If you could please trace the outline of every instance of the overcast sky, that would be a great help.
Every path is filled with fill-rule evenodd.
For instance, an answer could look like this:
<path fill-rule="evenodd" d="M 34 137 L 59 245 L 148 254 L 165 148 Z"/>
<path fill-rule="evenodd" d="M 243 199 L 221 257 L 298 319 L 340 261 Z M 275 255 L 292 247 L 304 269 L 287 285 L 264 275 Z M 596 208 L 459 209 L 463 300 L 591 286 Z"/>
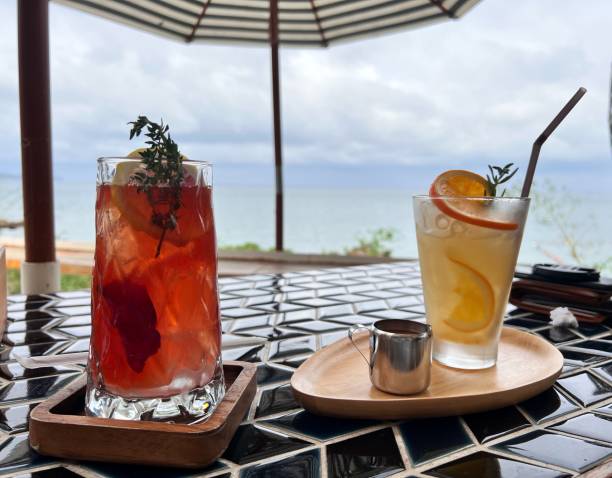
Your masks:
<path fill-rule="evenodd" d="M 610 142 L 607 121 L 612 44 L 612 2 L 608 0 L 484 0 L 460 20 L 322 49 L 281 49 L 281 76 L 284 152 L 286 163 L 391 164 L 462 166 L 491 162 L 525 161 L 535 137 L 581 84 L 589 93 L 545 147 L 547 163 L 610 164 Z M 128 140 L 127 122 L 142 114 L 168 121 L 183 152 L 192 157 L 207 159 L 219 164 L 239 163 L 270 164 L 273 158 L 269 52 L 268 48 L 177 43 L 52 3 L 50 7 L 54 159 L 58 162 L 89 162 L 101 155 L 122 155 L 135 147 Z M 0 38 L 0 171 L 19 173 L 19 139 L 16 36 L 16 1 L 0 1 Z"/>

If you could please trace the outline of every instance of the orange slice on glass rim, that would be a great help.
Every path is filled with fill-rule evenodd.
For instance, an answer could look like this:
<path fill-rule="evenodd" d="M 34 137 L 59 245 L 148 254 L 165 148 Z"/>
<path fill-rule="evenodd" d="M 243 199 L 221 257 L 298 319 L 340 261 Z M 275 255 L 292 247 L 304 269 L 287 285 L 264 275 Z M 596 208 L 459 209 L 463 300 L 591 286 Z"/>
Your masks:
<path fill-rule="evenodd" d="M 493 319 L 495 302 L 493 289 L 489 281 L 477 270 L 458 260 L 448 257 L 452 264 L 448 272 L 453 276 L 455 284 L 451 294 L 456 298 L 455 303 L 448 318 L 444 320 L 446 324 L 456 330 L 469 333 L 483 329 L 488 326 Z"/>
<path fill-rule="evenodd" d="M 488 228 L 504 230 L 513 230 L 518 228 L 518 224 L 513 222 L 499 221 L 484 217 L 484 213 L 487 206 L 483 202 L 470 199 L 462 200 L 462 198 L 475 198 L 488 196 L 487 181 L 481 176 L 473 172 L 462 170 L 449 170 L 439 175 L 431 185 L 429 193 L 437 207 L 443 212 L 453 218 L 471 224 Z"/>

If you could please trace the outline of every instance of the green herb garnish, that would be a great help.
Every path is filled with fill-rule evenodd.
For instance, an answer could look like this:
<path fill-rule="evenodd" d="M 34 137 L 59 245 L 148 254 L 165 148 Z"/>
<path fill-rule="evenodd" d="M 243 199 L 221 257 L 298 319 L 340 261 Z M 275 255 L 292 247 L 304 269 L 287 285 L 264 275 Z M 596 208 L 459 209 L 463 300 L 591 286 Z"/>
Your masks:
<path fill-rule="evenodd" d="M 161 235 L 156 249 L 155 258 L 160 255 L 162 245 L 167 231 L 176 229 L 177 219 L 176 213 L 181 206 L 181 185 L 183 178 L 182 158 L 177 145 L 172 139 L 169 133 L 169 126 L 164 124 L 162 120 L 159 124 L 151 121 L 145 116 L 139 116 L 137 121 L 127 123 L 133 126 L 130 132 L 130 139 L 140 135 L 146 126 L 145 136 L 150 139 L 144 143 L 149 147 L 140 153 L 145 169 L 134 173 L 131 178 L 138 187 L 138 192 L 145 192 L 152 207 L 151 222 L 162 229 Z"/>
<path fill-rule="evenodd" d="M 490 174 L 486 174 L 487 186 L 487 191 L 490 196 L 497 197 L 497 187 L 507 182 L 515 175 L 518 170 L 518 167 L 511 171 L 513 163 L 509 163 L 503 167 L 489 165 L 488 167 Z M 500 196 L 503 197 L 506 192 L 505 187 Z"/>

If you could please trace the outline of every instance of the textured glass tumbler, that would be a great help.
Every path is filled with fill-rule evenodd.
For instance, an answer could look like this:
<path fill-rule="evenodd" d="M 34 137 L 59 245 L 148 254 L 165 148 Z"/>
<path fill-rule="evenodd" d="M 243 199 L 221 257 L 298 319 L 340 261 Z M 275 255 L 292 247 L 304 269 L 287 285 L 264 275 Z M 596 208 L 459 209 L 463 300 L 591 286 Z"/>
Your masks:
<path fill-rule="evenodd" d="M 90 415 L 115 419 L 192 421 L 209 417 L 225 394 L 221 357 L 221 334 L 217 280 L 217 254 L 212 202 L 212 169 L 209 163 L 184 160 L 181 185 L 157 184 L 144 191 L 137 179 L 145 169 L 140 159 L 118 158 L 100 158 L 98 162 L 96 217 L 96 245 L 92 287 L 92 334 L 89 353 L 86 412 Z"/>
<path fill-rule="evenodd" d="M 529 205 L 529 198 L 471 198 L 415 196 L 413 200 L 414 213 L 427 320 L 433 331 L 433 358 L 444 365 L 464 369 L 481 369 L 496 365 L 498 344 Z"/>

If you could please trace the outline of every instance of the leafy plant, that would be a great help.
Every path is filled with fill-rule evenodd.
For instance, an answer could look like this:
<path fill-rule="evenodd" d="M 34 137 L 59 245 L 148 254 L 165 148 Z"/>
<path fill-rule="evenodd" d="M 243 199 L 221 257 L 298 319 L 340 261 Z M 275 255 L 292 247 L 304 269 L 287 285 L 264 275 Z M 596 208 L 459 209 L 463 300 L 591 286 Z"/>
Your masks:
<path fill-rule="evenodd" d="M 275 252 L 275 248 L 273 247 L 266 248 L 254 242 L 247 241 L 243 243 L 237 244 L 223 245 L 218 248 L 222 251 L 235 252 L 237 251 L 242 252 Z M 284 248 L 282 252 L 288 253 L 292 253 L 291 249 Z"/>
<path fill-rule="evenodd" d="M 346 255 L 359 256 L 391 257 L 392 252 L 389 243 L 394 241 L 397 234 L 397 230 L 390 228 L 379 228 L 369 233 L 369 236 L 364 237 L 362 236 L 357 238 L 358 245 L 345 249 Z"/>
<path fill-rule="evenodd" d="M 601 251 L 601 245 L 585 238 L 585 232 L 597 229 L 597 223 L 594 217 L 578 213 L 582 200 L 563 187 L 559 188 L 549 181 L 545 181 L 541 187 L 538 183 L 532 192 L 532 208 L 539 223 L 553 229 L 560 237 L 565 253 L 571 260 L 573 264 L 591 267 L 603 271 L 612 269 L 612 256 Z M 563 259 L 551 249 L 551 244 L 548 240 L 546 244 L 538 244 L 538 248 L 551 260 L 557 263 L 564 263 Z"/>
<path fill-rule="evenodd" d="M 261 252 L 265 250 L 259 244 L 252 242 L 248 242 L 239 244 L 221 246 L 220 249 L 226 251 L 240 251 Z"/>
<path fill-rule="evenodd" d="M 20 271 L 17 269 L 7 269 L 7 278 L 8 294 L 16 294 L 20 293 Z"/>
<path fill-rule="evenodd" d="M 490 196 L 497 197 L 497 187 L 508 182 L 515 175 L 518 170 L 518 167 L 511 171 L 511 169 L 514 163 L 510 163 L 502 167 L 488 165 L 489 172 L 486 176 L 488 192 Z M 505 188 L 499 196 L 504 196 L 506 192 Z"/>
<path fill-rule="evenodd" d="M 152 207 L 151 223 L 163 229 L 157 246 L 155 257 L 160 255 L 162 245 L 167 231 L 175 229 L 177 224 L 177 218 L 176 214 L 181 205 L 181 185 L 183 178 L 182 158 L 177 145 L 172 139 L 169 133 L 169 126 L 164 124 L 162 120 L 159 124 L 151 121 L 145 116 L 139 116 L 136 121 L 128 123 L 132 125 L 130 132 L 130 140 L 137 136 L 146 128 L 145 136 L 149 138 L 145 143 L 149 147 L 140 153 L 145 170 L 136 171 L 130 179 L 138 186 L 138 192 L 145 192 Z M 162 190 L 155 188 L 158 186 L 165 186 Z"/>
<path fill-rule="evenodd" d="M 87 274 L 83 275 L 73 274 L 62 274 L 60 280 L 60 286 L 62 291 L 67 291 L 81 289 L 87 289 L 91 287 L 91 275 Z M 7 269 L 7 276 L 8 294 L 16 294 L 20 293 L 20 273 L 19 269 Z"/>
<path fill-rule="evenodd" d="M 82 275 L 72 274 L 62 274 L 60 280 L 60 284 L 61 290 L 66 291 L 82 289 L 87 289 L 91 288 L 91 275 L 89 274 Z"/>

